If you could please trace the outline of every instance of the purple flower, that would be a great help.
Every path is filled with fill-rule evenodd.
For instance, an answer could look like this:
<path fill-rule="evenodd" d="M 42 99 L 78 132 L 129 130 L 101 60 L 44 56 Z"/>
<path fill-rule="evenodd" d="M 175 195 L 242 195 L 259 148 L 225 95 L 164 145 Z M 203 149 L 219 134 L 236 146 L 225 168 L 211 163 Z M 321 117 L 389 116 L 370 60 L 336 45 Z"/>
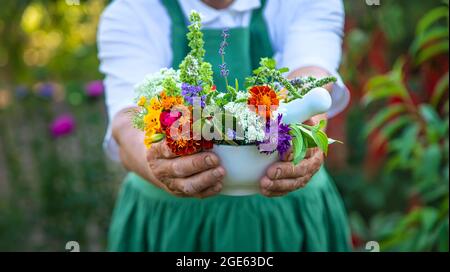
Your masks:
<path fill-rule="evenodd" d="M 235 139 L 237 134 L 236 131 L 232 130 L 234 129 L 228 128 L 227 133 L 228 140 L 229 139 L 233 140 Z"/>
<path fill-rule="evenodd" d="M 193 86 L 189 84 L 185 83 L 183 83 L 181 87 L 182 91 L 181 93 L 185 100 L 187 102 L 193 106 L 195 101 L 199 99 L 201 107 L 204 108 L 206 104 L 206 95 L 200 95 L 200 94 L 202 90 L 202 86 Z"/>
<path fill-rule="evenodd" d="M 97 81 L 92 81 L 85 85 L 85 92 L 88 97 L 98 97 L 104 94 L 104 86 L 102 81 L 100 80 L 95 80 Z"/>
<path fill-rule="evenodd" d="M 258 143 L 258 147 L 261 153 L 270 154 L 277 150 L 281 158 L 290 150 L 292 137 L 289 133 L 290 133 L 290 128 L 288 125 L 281 123 L 282 118 L 282 114 L 279 114 L 276 121 L 272 120 L 268 121 L 266 125 L 266 136 L 264 141 Z M 262 148 L 263 143 L 265 145 L 272 145 L 275 147 L 271 150 L 267 150 L 267 148 Z"/>
<path fill-rule="evenodd" d="M 226 78 L 229 74 L 229 70 L 227 69 L 227 65 L 224 61 L 225 49 L 228 45 L 227 39 L 229 36 L 228 29 L 226 28 L 222 31 L 222 35 L 223 39 L 220 45 L 219 51 L 219 55 L 221 55 L 223 63 L 220 65 L 219 66 L 219 67 L 221 71 L 221 75 Z"/>
<path fill-rule="evenodd" d="M 229 30 L 228 28 L 224 28 L 221 35 L 225 41 L 229 36 Z"/>
<path fill-rule="evenodd" d="M 221 74 L 223 77 L 227 77 L 229 75 L 229 71 L 227 67 L 227 65 L 228 64 L 224 63 L 220 65 L 219 66 L 221 73 Z"/>
<path fill-rule="evenodd" d="M 56 89 L 55 85 L 49 82 L 45 82 L 45 83 L 39 83 L 36 90 L 38 95 L 44 98 L 51 98 L 54 94 Z"/>
<path fill-rule="evenodd" d="M 75 127 L 75 122 L 74 118 L 70 115 L 68 114 L 64 114 L 54 119 L 50 125 L 50 129 L 51 135 L 55 138 L 57 138 L 68 135 L 74 131 Z"/>
<path fill-rule="evenodd" d="M 229 46 L 228 45 L 227 39 L 229 36 L 228 28 L 224 28 L 221 35 L 223 38 L 223 39 L 220 45 L 219 51 L 219 55 L 223 56 L 224 54 L 225 56 L 225 47 Z"/>

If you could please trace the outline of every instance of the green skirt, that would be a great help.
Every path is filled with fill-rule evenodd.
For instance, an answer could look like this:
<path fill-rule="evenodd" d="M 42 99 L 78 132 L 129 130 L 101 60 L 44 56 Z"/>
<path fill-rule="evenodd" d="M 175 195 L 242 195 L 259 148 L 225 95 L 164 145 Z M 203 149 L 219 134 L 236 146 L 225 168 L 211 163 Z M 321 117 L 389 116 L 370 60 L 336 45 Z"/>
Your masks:
<path fill-rule="evenodd" d="M 109 234 L 109 242 L 108 246 L 110 251 L 252 251 L 287 251 L 291 252 L 308 251 L 351 251 L 348 223 L 341 199 L 332 181 L 323 168 L 313 178 L 306 187 L 282 197 L 268 198 L 260 195 L 242 196 L 227 196 L 221 195 L 201 200 L 197 199 L 175 197 L 158 188 L 134 174 L 129 174 L 125 180 L 114 212 Z"/>

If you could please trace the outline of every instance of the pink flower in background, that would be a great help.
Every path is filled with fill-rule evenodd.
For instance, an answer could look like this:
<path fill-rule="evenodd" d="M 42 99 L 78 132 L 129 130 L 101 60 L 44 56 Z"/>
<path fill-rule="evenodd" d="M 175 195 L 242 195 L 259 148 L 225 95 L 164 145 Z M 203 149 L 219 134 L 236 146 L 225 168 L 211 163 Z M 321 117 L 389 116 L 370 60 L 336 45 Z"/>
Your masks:
<path fill-rule="evenodd" d="M 90 97 L 98 97 L 103 95 L 104 91 L 104 86 L 102 81 L 100 80 L 95 80 L 97 81 L 92 81 L 88 83 L 85 87 L 85 91 L 87 96 Z"/>
<path fill-rule="evenodd" d="M 64 114 L 54 119 L 50 125 L 50 131 L 53 137 L 57 138 L 71 134 L 74 131 L 75 127 L 75 121 L 73 117 L 69 114 Z"/>

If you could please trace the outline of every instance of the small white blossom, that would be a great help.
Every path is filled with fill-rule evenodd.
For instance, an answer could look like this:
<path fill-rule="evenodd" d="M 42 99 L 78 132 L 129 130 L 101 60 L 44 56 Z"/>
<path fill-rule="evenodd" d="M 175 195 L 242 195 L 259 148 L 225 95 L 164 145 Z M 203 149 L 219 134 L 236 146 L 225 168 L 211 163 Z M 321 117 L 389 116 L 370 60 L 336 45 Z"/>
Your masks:
<path fill-rule="evenodd" d="M 249 109 L 246 103 L 238 103 L 230 102 L 224 106 L 225 110 L 234 116 L 237 120 L 238 124 L 245 133 L 245 141 L 248 143 L 256 141 L 263 141 L 265 137 L 265 127 L 260 117 L 254 112 Z"/>
<path fill-rule="evenodd" d="M 250 98 L 249 97 L 249 93 L 247 92 L 242 91 L 238 91 L 236 95 L 237 100 L 246 99 Z"/>
<path fill-rule="evenodd" d="M 137 94 L 137 100 L 142 96 L 149 98 L 153 97 L 161 93 L 163 90 L 162 84 L 164 79 L 168 77 L 172 77 L 177 83 L 177 85 L 181 85 L 179 77 L 179 71 L 175 70 L 171 68 L 170 69 L 164 68 L 157 72 L 152 74 L 147 75 L 142 82 L 138 83 L 135 87 L 135 91 Z"/>

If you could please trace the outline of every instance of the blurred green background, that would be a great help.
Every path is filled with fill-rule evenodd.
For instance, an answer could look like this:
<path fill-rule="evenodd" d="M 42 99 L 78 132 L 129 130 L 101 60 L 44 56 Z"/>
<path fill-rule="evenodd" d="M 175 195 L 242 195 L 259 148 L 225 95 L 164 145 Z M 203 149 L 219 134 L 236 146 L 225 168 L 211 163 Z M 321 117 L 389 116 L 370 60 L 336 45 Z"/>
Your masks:
<path fill-rule="evenodd" d="M 352 94 L 351 104 L 346 111 L 330 121 L 329 132 L 331 137 L 343 140 L 345 144 L 332 146 L 327 164 L 345 201 L 352 229 L 352 240 L 355 250 L 364 252 L 366 241 L 379 241 L 382 251 L 448 251 L 449 235 L 448 205 L 449 201 L 448 110 L 448 1 L 381 0 L 379 6 L 368 6 L 364 0 L 346 1 L 346 32 L 341 73 Z M 124 172 L 119 166 L 107 160 L 101 147 L 106 125 L 106 114 L 96 52 L 96 29 L 99 16 L 108 1 L 49 1 L 3 0 L 0 12 L 0 251 L 63 251 L 67 241 L 79 241 L 82 251 L 104 250 L 108 226 L 114 203 Z"/>

